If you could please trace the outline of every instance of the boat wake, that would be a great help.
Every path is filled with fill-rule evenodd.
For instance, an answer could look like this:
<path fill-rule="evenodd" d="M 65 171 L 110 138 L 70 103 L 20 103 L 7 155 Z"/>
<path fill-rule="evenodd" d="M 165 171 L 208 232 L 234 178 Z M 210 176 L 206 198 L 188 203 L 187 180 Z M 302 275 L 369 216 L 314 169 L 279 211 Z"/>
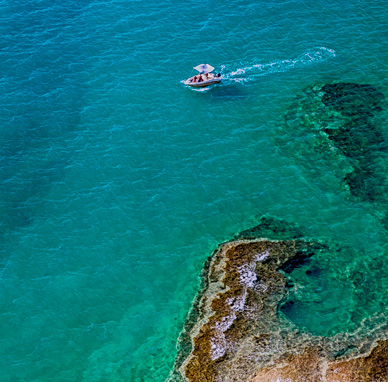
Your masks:
<path fill-rule="evenodd" d="M 268 63 L 256 63 L 260 60 L 254 59 L 250 62 L 229 63 L 221 66 L 221 73 L 225 84 L 233 82 L 236 83 L 245 83 L 254 80 L 256 77 L 268 75 L 268 74 L 285 72 L 294 69 L 324 61 L 331 58 L 335 57 L 335 50 L 323 47 L 319 47 L 307 51 L 293 59 L 278 60 Z"/>
<path fill-rule="evenodd" d="M 213 87 L 209 86 L 206 86 L 208 87 L 202 87 L 198 88 L 190 87 L 190 90 L 197 92 L 201 92 L 203 93 L 208 91 Z"/>

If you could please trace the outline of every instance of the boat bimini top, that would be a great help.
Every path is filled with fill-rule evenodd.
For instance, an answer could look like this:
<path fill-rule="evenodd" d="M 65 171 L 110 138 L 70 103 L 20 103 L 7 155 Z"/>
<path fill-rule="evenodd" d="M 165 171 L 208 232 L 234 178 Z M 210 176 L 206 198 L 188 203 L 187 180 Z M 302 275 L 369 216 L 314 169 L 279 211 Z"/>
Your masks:
<path fill-rule="evenodd" d="M 192 68 L 196 70 L 200 73 L 198 74 L 203 74 L 212 72 L 214 69 L 215 68 L 208 64 L 201 64 Z"/>

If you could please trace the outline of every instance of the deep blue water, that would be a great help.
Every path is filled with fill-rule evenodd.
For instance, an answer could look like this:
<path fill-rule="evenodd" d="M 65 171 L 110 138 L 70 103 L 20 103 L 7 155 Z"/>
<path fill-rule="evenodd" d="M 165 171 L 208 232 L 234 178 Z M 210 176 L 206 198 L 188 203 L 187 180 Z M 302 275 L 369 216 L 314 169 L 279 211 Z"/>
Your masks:
<path fill-rule="evenodd" d="M 358 249 L 358 262 L 385 251 L 386 236 L 377 207 L 349 197 L 334 178 L 314 178 L 292 151 L 283 150 L 277 143 L 286 112 L 297 96 L 311 84 L 339 81 L 373 84 L 387 95 L 388 62 L 387 1 L 231 1 L 227 2 L 129 1 L 0 1 L 1 60 L 0 167 L 1 250 L 0 265 L 0 368 L 3 381 L 165 381 L 174 362 L 176 341 L 199 284 L 199 274 L 205 260 L 220 242 L 253 225 L 265 214 L 303 226 L 307 236 Z M 226 77 L 221 85 L 200 92 L 185 87 L 181 82 L 191 74 L 193 65 L 208 62 Z M 352 278 L 338 279 L 327 276 L 326 288 L 346 288 Z M 325 332 L 339 317 L 331 313 L 330 317 L 317 323 Z M 305 293 L 313 299 L 317 291 L 312 288 Z M 364 317 L 374 313 L 365 308 Z M 372 279 L 371 288 L 379 289 Z M 348 330 L 345 322 L 339 330 Z"/>

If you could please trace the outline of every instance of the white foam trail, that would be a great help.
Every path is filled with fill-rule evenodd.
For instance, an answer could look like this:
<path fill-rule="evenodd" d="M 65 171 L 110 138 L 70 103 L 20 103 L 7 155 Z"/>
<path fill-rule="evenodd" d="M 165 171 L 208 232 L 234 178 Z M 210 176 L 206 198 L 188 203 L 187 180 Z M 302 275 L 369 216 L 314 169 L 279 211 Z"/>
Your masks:
<path fill-rule="evenodd" d="M 276 61 L 268 63 L 256 63 L 260 60 L 252 60 L 251 62 L 243 63 L 232 63 L 221 66 L 221 72 L 225 80 L 228 80 L 233 82 L 242 83 L 254 80 L 255 77 L 267 75 L 273 73 L 285 72 L 292 69 L 320 62 L 327 60 L 327 59 L 335 57 L 335 51 L 331 49 L 323 47 L 319 47 L 307 51 L 293 59 L 276 60 Z M 242 65 L 242 67 L 237 67 L 237 65 Z"/>
<path fill-rule="evenodd" d="M 212 88 L 210 87 L 203 87 L 197 88 L 191 87 L 189 88 L 193 91 L 200 92 L 206 92 L 210 90 Z"/>

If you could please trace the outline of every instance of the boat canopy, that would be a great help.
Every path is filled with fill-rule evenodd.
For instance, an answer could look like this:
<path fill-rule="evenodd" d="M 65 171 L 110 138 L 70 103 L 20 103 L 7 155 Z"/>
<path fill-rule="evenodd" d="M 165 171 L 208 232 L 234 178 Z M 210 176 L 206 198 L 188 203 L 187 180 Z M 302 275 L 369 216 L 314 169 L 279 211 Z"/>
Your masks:
<path fill-rule="evenodd" d="M 209 73 L 213 71 L 214 69 L 215 68 L 208 64 L 201 64 L 193 68 L 196 70 L 201 74 Z"/>

